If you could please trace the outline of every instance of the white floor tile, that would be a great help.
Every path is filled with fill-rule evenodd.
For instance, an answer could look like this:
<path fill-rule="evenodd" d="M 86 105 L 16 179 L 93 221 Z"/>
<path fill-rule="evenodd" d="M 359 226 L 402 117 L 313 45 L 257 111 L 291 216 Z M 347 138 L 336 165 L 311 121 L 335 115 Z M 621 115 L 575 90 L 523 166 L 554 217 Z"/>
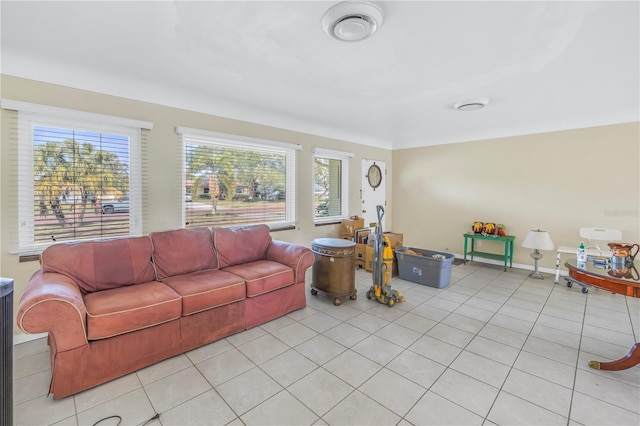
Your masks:
<path fill-rule="evenodd" d="M 317 335 L 318 333 L 310 328 L 297 322 L 285 326 L 273 332 L 272 335 L 291 347 L 296 346 Z"/>
<path fill-rule="evenodd" d="M 504 344 L 519 349 L 523 346 L 527 338 L 526 334 L 508 329 L 503 327 L 496 326 L 492 324 L 487 324 L 478 334 L 478 335 Z"/>
<path fill-rule="evenodd" d="M 287 391 L 281 391 L 261 404 L 249 411 L 241 417 L 242 423 L 247 426 L 265 426 L 269 425 L 274 426 L 286 426 L 290 425 L 294 426 L 317 424 L 318 416 L 311 411 Z"/>
<path fill-rule="evenodd" d="M 109 401 L 82 412 L 78 412 L 78 423 L 81 425 L 92 425 L 104 418 L 115 415 L 120 416 L 122 420 L 122 424 L 133 425 L 141 424 L 155 415 L 156 413 L 143 389 L 140 388 Z"/>
<path fill-rule="evenodd" d="M 317 364 L 322 365 L 334 358 L 341 353 L 348 349 L 344 346 L 329 338 L 324 335 L 319 335 L 303 343 L 295 348 L 295 350 Z"/>
<path fill-rule="evenodd" d="M 195 426 L 200 425 L 204 426 L 213 425 L 225 425 L 234 420 L 237 416 L 222 399 L 215 390 L 211 389 L 161 414 L 161 421 L 163 426 L 182 426 L 186 425 Z"/>
<path fill-rule="evenodd" d="M 554 360 L 573 366 L 575 366 L 577 361 L 578 353 L 577 349 L 535 337 L 529 337 L 523 347 L 523 350 L 529 352 Z"/>
<path fill-rule="evenodd" d="M 441 322 L 426 333 L 426 335 L 450 344 L 458 347 L 463 348 L 473 339 L 475 333 L 470 333 Z"/>
<path fill-rule="evenodd" d="M 223 339 L 201 347 L 190 351 L 185 354 L 190 360 L 193 364 L 197 364 L 207 359 L 211 358 L 224 352 L 235 348 L 227 339 Z"/>
<path fill-rule="evenodd" d="M 425 388 L 429 388 L 445 370 L 445 366 L 411 351 L 405 351 L 385 366 L 390 370 L 401 375 Z"/>
<path fill-rule="evenodd" d="M 261 364 L 260 368 L 281 385 L 281 386 L 286 387 L 313 371 L 318 365 L 295 350 L 291 349 Z"/>
<path fill-rule="evenodd" d="M 198 369 L 204 376 L 211 385 L 216 386 L 254 367 L 256 365 L 237 349 L 233 349 L 222 353 L 206 360 L 196 365 Z"/>
<path fill-rule="evenodd" d="M 513 347 L 479 336 L 475 336 L 473 340 L 466 346 L 465 350 L 466 350 L 509 366 L 513 365 L 520 352 L 521 351 Z"/>
<path fill-rule="evenodd" d="M 132 373 L 127 375 L 106 383 L 74 395 L 75 403 L 77 412 L 79 413 L 95 406 L 99 405 L 135 390 L 142 386 L 136 374 Z"/>
<path fill-rule="evenodd" d="M 373 315 L 367 312 L 363 312 L 358 315 L 351 318 L 346 321 L 347 323 L 363 330 L 369 333 L 374 333 L 389 324 L 390 321 Z M 402 314 L 402 311 L 394 311 L 397 313 Z"/>
<path fill-rule="evenodd" d="M 361 392 L 357 390 L 348 396 L 327 413 L 323 417 L 329 425 L 359 425 L 382 426 L 397 424 L 401 418 L 388 409 L 382 404 L 378 403 Z"/>
<path fill-rule="evenodd" d="M 420 333 L 400 325 L 394 322 L 387 325 L 375 333 L 375 335 L 404 348 L 409 346 L 422 336 L 422 333 Z"/>
<path fill-rule="evenodd" d="M 547 409 L 568 418 L 571 402 L 571 397 L 572 393 L 571 389 L 515 369 L 513 369 L 510 373 L 502 388 L 502 390 L 518 397 Z"/>
<path fill-rule="evenodd" d="M 319 368 L 287 388 L 289 392 L 319 416 L 322 416 L 335 406 L 350 393 L 352 392 L 354 388 L 334 375 L 321 368 Z"/>
<path fill-rule="evenodd" d="M 499 425 L 538 425 L 542 426 L 557 425 L 567 425 L 567 418 L 527 401 L 505 392 L 500 392 L 497 399 L 488 416 L 487 419 L 492 422 Z"/>
<path fill-rule="evenodd" d="M 15 426 L 49 425 L 70 417 L 75 414 L 74 398 L 72 396 L 57 400 L 54 400 L 52 396 L 42 396 L 14 406 L 13 414 Z"/>
<path fill-rule="evenodd" d="M 428 391 L 416 404 L 404 418 L 414 425 L 480 425 L 484 422 L 482 417 L 430 391 Z"/>
<path fill-rule="evenodd" d="M 394 323 L 410 329 L 422 334 L 426 333 L 428 331 L 438 323 L 435 321 L 410 312 L 407 312 L 402 316 L 395 320 Z"/>
<path fill-rule="evenodd" d="M 51 370 L 47 370 L 19 378 L 14 380 L 13 399 L 13 404 L 19 404 L 38 397 L 47 395 L 51 379 Z"/>
<path fill-rule="evenodd" d="M 351 350 L 347 350 L 325 364 L 324 368 L 357 389 L 358 387 L 382 368 L 382 366 L 359 354 Z"/>
<path fill-rule="evenodd" d="M 592 397 L 575 391 L 573 398 L 571 412 L 572 419 L 581 424 L 585 425 L 620 426 L 624 425 L 629 426 L 637 426 L 640 422 L 640 414 L 616 406 L 603 401 L 598 397 Z"/>
<path fill-rule="evenodd" d="M 458 308 L 454 313 L 444 320 L 449 320 L 453 316 L 461 316 L 472 319 L 476 320 L 483 325 L 488 321 L 495 315 L 495 311 L 488 310 L 473 306 L 467 303 L 465 303 Z M 471 322 L 472 327 L 470 329 L 469 327 L 463 328 L 467 331 L 476 332 L 480 329 L 472 325 L 478 323 Z M 459 319 L 462 320 L 463 318 Z"/>
<path fill-rule="evenodd" d="M 307 307 L 270 322 L 156 364 L 129 375 L 59 401 L 44 397 L 50 382 L 49 349 L 44 338 L 14 346 L 14 419 L 17 425 L 87 425 L 111 414 L 124 415 L 123 424 L 142 424 L 157 412 L 162 414 L 147 426 L 178 424 L 275 425 L 343 425 L 503 424 L 640 425 L 640 366 L 616 372 L 590 369 L 588 360 L 616 360 L 627 354 L 640 327 L 640 301 L 592 288 L 587 296 L 574 288 L 528 279 L 528 271 L 513 269 L 505 272 L 498 266 L 475 262 L 453 267 L 451 284 L 443 290 L 393 278 L 392 287 L 402 290 L 408 300 L 391 308 L 364 297 L 371 284 L 371 272 L 355 271 L 359 298 L 334 307 L 332 298 L 307 296 Z"/>
<path fill-rule="evenodd" d="M 50 357 L 49 351 L 27 355 L 18 359 L 14 359 L 13 366 L 13 374 L 15 380 L 35 373 L 51 370 Z"/>
<path fill-rule="evenodd" d="M 245 356 L 258 365 L 284 352 L 290 348 L 287 345 L 283 343 L 271 334 L 262 336 L 243 344 L 237 347 Z"/>
<path fill-rule="evenodd" d="M 368 337 L 369 333 L 359 328 L 347 323 L 342 323 L 332 328 L 323 333 L 323 335 L 346 347 L 350 347 L 358 343 Z"/>
<path fill-rule="evenodd" d="M 211 386 L 195 367 L 190 367 L 147 385 L 145 388 L 147 394 L 156 411 L 162 413 L 186 401 L 211 389 Z"/>
<path fill-rule="evenodd" d="M 173 357 L 137 371 L 136 373 L 140 381 L 144 385 L 146 385 L 160 379 L 177 372 L 193 366 L 193 364 L 185 354 Z"/>
<path fill-rule="evenodd" d="M 579 348 L 580 342 L 580 334 L 572 333 L 538 324 L 535 324 L 530 334 L 533 337 L 564 345 L 575 349 Z"/>
<path fill-rule="evenodd" d="M 450 367 L 455 370 L 468 375 L 497 388 L 501 387 L 505 380 L 509 371 L 509 367 L 503 364 L 465 350 L 454 360 Z"/>
<path fill-rule="evenodd" d="M 525 351 L 521 351 L 514 365 L 514 368 L 536 376 L 568 388 L 572 388 L 575 377 L 575 367 L 561 362 Z"/>
<path fill-rule="evenodd" d="M 482 417 L 486 417 L 494 401 L 498 394 L 499 389 L 464 374 L 458 372 L 452 369 L 447 369 L 429 390 L 469 410 Z"/>
<path fill-rule="evenodd" d="M 329 329 L 334 327 L 341 323 L 342 321 L 323 312 L 315 312 L 315 313 L 300 320 L 299 322 L 304 325 L 314 330 L 319 333 L 325 332 Z"/>
<path fill-rule="evenodd" d="M 352 347 L 352 350 L 383 366 L 387 364 L 404 350 L 401 346 L 391 343 L 375 335 L 372 335 Z"/>
<path fill-rule="evenodd" d="M 439 363 L 446 366 L 450 364 L 462 350 L 462 349 L 458 347 L 428 336 L 424 336 L 411 345 L 408 349 L 416 353 Z"/>
<path fill-rule="evenodd" d="M 636 413 L 640 413 L 640 387 L 631 386 L 608 377 L 588 371 L 577 369 L 576 378 L 575 391 L 597 398 L 614 405 Z M 613 373 L 611 376 L 616 377 Z"/>
<path fill-rule="evenodd" d="M 279 384 L 260 369 L 256 367 L 216 387 L 215 389 L 236 414 L 241 415 L 260 404 L 283 389 Z"/>
<path fill-rule="evenodd" d="M 425 388 L 385 368 L 376 373 L 359 388 L 360 391 L 400 416 L 404 416 L 423 395 L 427 391 Z"/>

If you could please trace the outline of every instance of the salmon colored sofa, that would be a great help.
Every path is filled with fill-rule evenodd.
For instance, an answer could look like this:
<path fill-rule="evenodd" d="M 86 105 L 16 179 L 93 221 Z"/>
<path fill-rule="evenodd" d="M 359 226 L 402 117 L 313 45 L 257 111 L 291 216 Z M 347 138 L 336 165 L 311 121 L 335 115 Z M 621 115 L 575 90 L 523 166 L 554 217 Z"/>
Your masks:
<path fill-rule="evenodd" d="M 41 269 L 32 276 L 21 299 L 17 313 L 17 325 L 27 333 L 48 333 L 52 370 L 51 392 L 56 399 L 85 390 L 165 359 L 261 324 L 306 306 L 305 271 L 314 263 L 311 249 L 296 244 L 273 240 L 266 224 L 241 227 L 183 229 L 153 233 L 147 236 L 100 241 L 55 244 L 41 254 Z"/>

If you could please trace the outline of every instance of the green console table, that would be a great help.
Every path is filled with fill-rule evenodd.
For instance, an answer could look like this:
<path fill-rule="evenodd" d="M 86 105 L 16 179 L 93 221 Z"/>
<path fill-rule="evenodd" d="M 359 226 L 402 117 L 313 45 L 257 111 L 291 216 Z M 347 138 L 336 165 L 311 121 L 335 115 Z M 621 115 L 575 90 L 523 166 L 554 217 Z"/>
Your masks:
<path fill-rule="evenodd" d="M 510 269 L 512 265 L 514 245 L 515 236 L 506 235 L 504 236 L 495 236 L 470 233 L 466 233 L 464 236 L 464 261 L 465 265 L 469 254 L 472 262 L 474 256 L 498 260 L 502 260 L 504 263 L 504 270 L 506 271 L 508 262 Z M 504 243 L 504 253 L 502 254 L 489 253 L 475 250 L 475 241 L 477 240 L 498 241 Z M 469 239 L 471 242 L 470 247 L 470 251 L 467 251 Z"/>

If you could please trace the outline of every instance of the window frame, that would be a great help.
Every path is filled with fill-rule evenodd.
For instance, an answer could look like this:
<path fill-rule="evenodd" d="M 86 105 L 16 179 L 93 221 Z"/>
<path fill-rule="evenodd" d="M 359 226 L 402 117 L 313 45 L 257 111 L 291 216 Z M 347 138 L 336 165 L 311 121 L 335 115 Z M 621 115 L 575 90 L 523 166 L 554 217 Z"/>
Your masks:
<path fill-rule="evenodd" d="M 122 238 L 142 235 L 142 139 L 142 129 L 153 129 L 153 123 L 144 121 L 119 117 L 5 99 L 1 100 L 1 108 L 18 112 L 16 149 L 17 147 L 17 179 L 15 183 L 17 196 L 16 216 L 18 220 L 16 236 L 11 253 L 23 256 L 41 253 L 46 248 L 56 243 L 55 241 L 44 243 L 35 241 L 35 215 L 33 206 L 35 202 L 34 175 L 34 130 L 36 126 L 42 126 L 127 136 L 129 140 L 129 235 L 115 236 L 96 236 L 95 238 L 65 239 L 64 242 L 93 241 L 108 238 Z"/>
<path fill-rule="evenodd" d="M 353 153 L 316 147 L 312 151 L 312 166 L 311 170 L 312 178 L 312 189 L 311 193 L 314 194 L 316 182 L 315 176 L 316 158 L 323 158 L 337 160 L 341 161 L 341 176 L 340 189 L 341 193 L 340 204 L 340 214 L 331 216 L 320 217 L 316 217 L 315 210 L 315 200 L 312 200 L 312 215 L 314 224 L 318 225 L 340 221 L 349 217 L 349 182 L 350 178 L 349 171 L 350 160 L 354 157 Z"/>
<path fill-rule="evenodd" d="M 295 227 L 298 221 L 297 216 L 297 187 L 298 183 L 296 179 L 297 173 L 298 152 L 302 149 L 301 145 L 265 139 L 255 138 L 181 126 L 176 127 L 176 133 L 181 136 L 181 198 L 182 202 L 181 219 L 181 227 L 186 227 L 185 205 L 186 187 L 186 144 L 201 144 L 219 147 L 237 149 L 256 150 L 265 152 L 273 152 L 285 154 L 286 160 L 285 186 L 286 190 L 285 207 L 285 221 L 266 223 L 271 230 L 288 229 Z M 248 221 L 236 224 L 230 224 L 229 226 L 249 225 Z M 250 222 L 257 224 L 265 222 Z"/>

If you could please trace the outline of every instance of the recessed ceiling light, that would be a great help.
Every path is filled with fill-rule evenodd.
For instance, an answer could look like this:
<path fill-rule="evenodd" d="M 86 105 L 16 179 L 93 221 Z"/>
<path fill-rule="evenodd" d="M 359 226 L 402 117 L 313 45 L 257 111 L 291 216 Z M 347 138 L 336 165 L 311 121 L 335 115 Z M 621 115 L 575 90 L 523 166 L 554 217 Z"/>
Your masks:
<path fill-rule="evenodd" d="M 482 108 L 488 104 L 490 100 L 487 98 L 480 98 L 459 102 L 453 105 L 454 109 L 461 111 L 472 111 L 477 110 Z"/>
<path fill-rule="evenodd" d="M 374 34 L 382 24 L 383 20 L 383 12 L 378 6 L 365 2 L 347 1 L 335 5 L 328 10 L 324 15 L 322 19 L 323 29 L 332 37 L 340 41 L 351 42 L 359 41 L 367 38 Z"/>

